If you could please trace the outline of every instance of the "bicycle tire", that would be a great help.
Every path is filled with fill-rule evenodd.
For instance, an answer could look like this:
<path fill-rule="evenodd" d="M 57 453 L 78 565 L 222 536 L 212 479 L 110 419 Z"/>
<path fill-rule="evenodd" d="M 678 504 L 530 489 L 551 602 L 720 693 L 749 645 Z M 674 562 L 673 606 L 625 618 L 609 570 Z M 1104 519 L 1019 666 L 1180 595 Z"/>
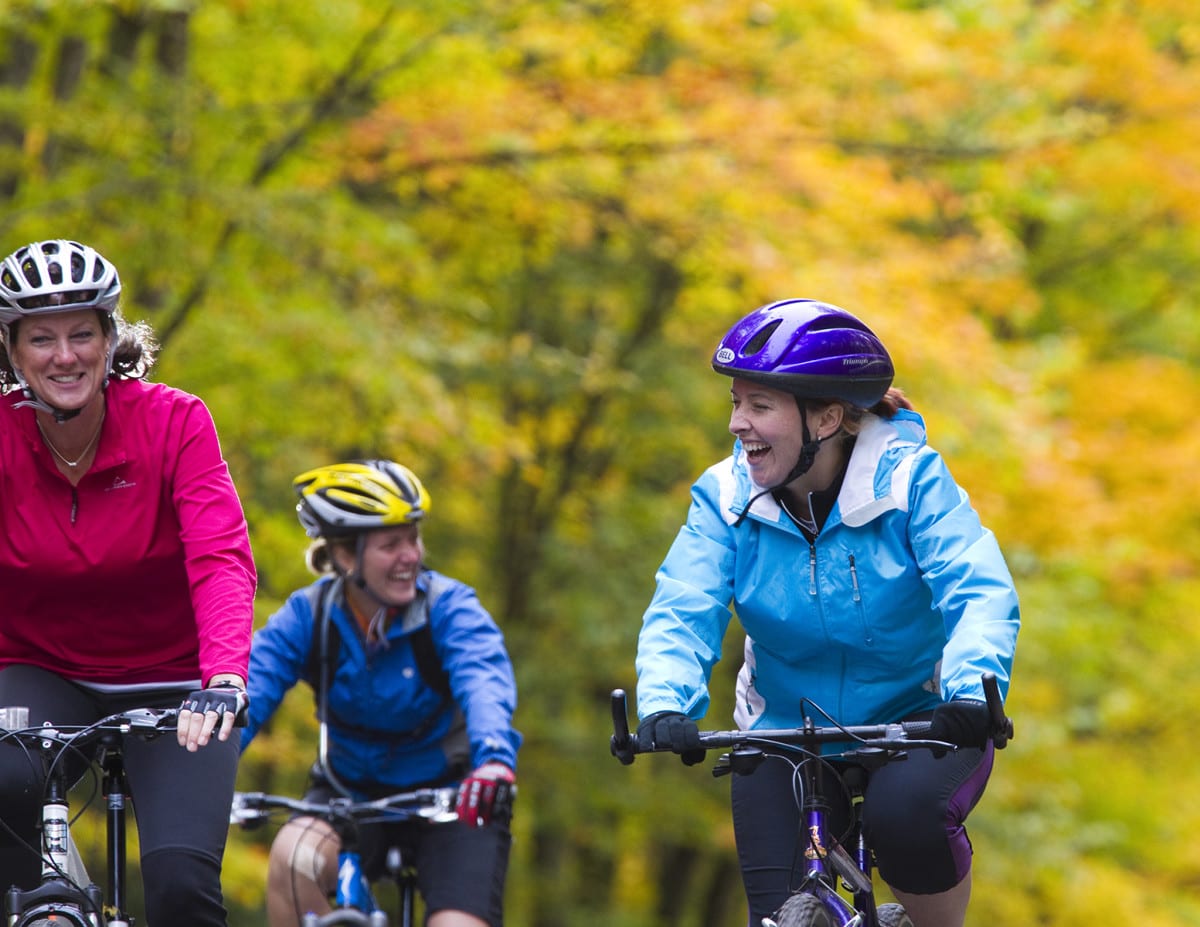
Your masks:
<path fill-rule="evenodd" d="M 777 927 L 834 927 L 834 921 L 830 912 L 816 896 L 805 893 L 797 893 L 790 896 L 774 918 Z"/>
<path fill-rule="evenodd" d="M 15 922 L 15 927 L 96 927 L 97 922 L 85 914 L 77 906 L 52 903 L 35 905 L 22 912 Z"/>
<path fill-rule="evenodd" d="M 893 903 L 879 905 L 877 912 L 879 927 L 915 927 L 914 923 L 902 905 Z"/>
<path fill-rule="evenodd" d="M 302 922 L 306 927 L 311 924 L 317 927 L 368 927 L 378 921 L 372 919 L 372 915 L 354 908 L 337 908 L 319 916 L 307 915 Z"/>

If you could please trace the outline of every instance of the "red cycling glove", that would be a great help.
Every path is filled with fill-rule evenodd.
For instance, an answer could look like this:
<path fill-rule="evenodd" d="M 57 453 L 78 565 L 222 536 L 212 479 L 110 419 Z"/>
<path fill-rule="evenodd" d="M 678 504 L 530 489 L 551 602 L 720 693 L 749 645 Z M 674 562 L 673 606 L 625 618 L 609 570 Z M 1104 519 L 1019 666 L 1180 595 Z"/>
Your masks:
<path fill-rule="evenodd" d="M 493 762 L 485 764 L 473 772 L 460 783 L 456 807 L 456 812 L 460 821 L 472 827 L 482 827 L 493 821 L 507 821 L 511 816 L 512 801 L 515 791 L 515 777 L 512 770 L 500 763 Z"/>

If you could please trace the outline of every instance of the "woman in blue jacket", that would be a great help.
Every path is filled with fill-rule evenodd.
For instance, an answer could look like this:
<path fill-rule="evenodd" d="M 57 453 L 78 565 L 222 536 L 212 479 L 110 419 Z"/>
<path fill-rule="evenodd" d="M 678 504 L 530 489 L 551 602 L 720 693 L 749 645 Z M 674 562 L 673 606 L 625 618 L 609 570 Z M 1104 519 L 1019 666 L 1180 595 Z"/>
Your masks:
<path fill-rule="evenodd" d="M 419 525 L 431 505 L 427 492 L 412 471 L 390 460 L 366 460 L 318 468 L 295 478 L 299 519 L 313 541 L 307 562 L 320 579 L 295 593 L 253 638 L 249 674 L 250 718 L 241 743 L 244 750 L 292 687 L 303 678 L 313 687 L 325 746 L 313 770 L 308 799 L 321 801 L 342 793 L 361 800 L 409 789 L 460 783 L 459 822 L 447 825 L 369 825 L 359 834 L 368 876 L 382 875 L 387 847 L 400 841 L 412 850 L 430 927 L 477 927 L 502 924 L 502 902 L 511 839 L 508 813 L 521 737 L 511 724 L 516 704 L 514 673 L 499 629 L 469 586 L 425 568 Z M 272 844 L 268 870 L 268 920 L 272 927 L 295 926 L 306 911 L 324 913 L 335 885 L 339 841 L 328 824 L 301 816 L 285 824 Z"/>
<path fill-rule="evenodd" d="M 802 724 L 801 701 L 813 702 L 842 724 L 873 724 L 932 715 L 934 737 L 964 748 L 938 757 L 922 750 L 871 774 L 863 815 L 882 875 L 918 927 L 962 927 L 969 897 L 971 851 L 963 821 L 982 793 L 994 761 L 980 675 L 993 672 L 1006 693 L 1019 623 L 1017 594 L 1000 549 L 939 457 L 925 442 L 924 423 L 893 383 L 893 365 L 882 343 L 862 322 L 841 308 L 811 300 L 787 300 L 760 307 L 729 330 L 714 354 L 713 368 L 731 378 L 733 455 L 709 469 L 694 483 L 689 514 L 657 575 L 655 595 L 644 616 L 637 652 L 639 742 L 668 746 L 689 763 L 700 761 L 695 722 L 708 710 L 708 681 L 733 610 L 746 633 L 744 662 L 738 676 L 734 720 L 740 729 L 793 727 Z M 732 776 L 732 808 L 739 857 L 753 925 L 779 908 L 794 881 L 798 831 L 789 766 L 767 762 L 752 776 Z"/>

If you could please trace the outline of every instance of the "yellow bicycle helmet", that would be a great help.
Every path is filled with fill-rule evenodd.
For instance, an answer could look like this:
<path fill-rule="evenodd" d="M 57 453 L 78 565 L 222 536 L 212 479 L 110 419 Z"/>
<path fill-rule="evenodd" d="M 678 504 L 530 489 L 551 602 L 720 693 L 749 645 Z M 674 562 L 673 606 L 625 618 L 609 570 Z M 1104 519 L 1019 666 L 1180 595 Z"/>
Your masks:
<path fill-rule="evenodd" d="M 309 537 L 342 537 L 384 527 L 414 523 L 422 519 L 430 508 L 430 497 L 418 478 L 406 467 L 389 460 L 361 460 L 321 467 L 302 473 L 293 480 L 293 487 L 299 498 L 297 510 L 299 520 Z"/>

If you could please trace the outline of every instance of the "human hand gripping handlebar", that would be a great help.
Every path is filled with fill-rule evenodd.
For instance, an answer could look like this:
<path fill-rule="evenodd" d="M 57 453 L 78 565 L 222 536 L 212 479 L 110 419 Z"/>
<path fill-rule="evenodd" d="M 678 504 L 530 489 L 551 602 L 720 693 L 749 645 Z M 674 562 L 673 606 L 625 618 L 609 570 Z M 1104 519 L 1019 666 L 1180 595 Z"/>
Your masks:
<path fill-rule="evenodd" d="M 223 742 L 230 737 L 234 728 L 246 726 L 249 700 L 245 687 L 229 681 L 223 681 L 189 693 L 180 705 L 177 738 L 179 745 L 193 752 L 208 743 L 213 735 Z"/>
<path fill-rule="evenodd" d="M 927 720 L 876 725 L 814 727 L 809 724 L 802 728 L 738 731 L 700 731 L 700 748 L 717 749 L 733 747 L 756 740 L 774 740 L 782 742 L 802 741 L 810 745 L 860 739 L 870 740 L 872 747 L 901 749 L 924 746 L 951 751 L 957 749 L 954 745 L 918 739 L 929 733 L 930 725 Z M 659 752 L 666 748 L 645 748 L 631 735 L 627 715 L 626 692 L 622 689 L 614 689 L 611 696 L 611 708 L 614 733 L 610 739 L 610 752 L 624 765 L 630 765 L 638 753 Z M 1003 749 L 1014 735 L 1013 721 L 1006 716 L 995 674 L 985 673 L 981 678 L 991 722 L 991 740 L 997 749 Z"/>

